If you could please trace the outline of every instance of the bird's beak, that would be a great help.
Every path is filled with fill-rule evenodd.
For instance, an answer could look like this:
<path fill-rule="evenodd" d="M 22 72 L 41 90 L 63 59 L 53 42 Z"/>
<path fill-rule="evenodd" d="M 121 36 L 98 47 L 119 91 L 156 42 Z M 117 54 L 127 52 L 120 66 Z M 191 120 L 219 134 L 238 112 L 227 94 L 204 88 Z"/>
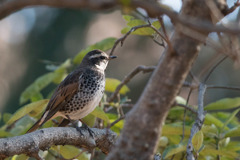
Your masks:
<path fill-rule="evenodd" d="M 117 56 L 110 56 L 109 55 L 108 60 L 111 60 L 117 58 Z"/>

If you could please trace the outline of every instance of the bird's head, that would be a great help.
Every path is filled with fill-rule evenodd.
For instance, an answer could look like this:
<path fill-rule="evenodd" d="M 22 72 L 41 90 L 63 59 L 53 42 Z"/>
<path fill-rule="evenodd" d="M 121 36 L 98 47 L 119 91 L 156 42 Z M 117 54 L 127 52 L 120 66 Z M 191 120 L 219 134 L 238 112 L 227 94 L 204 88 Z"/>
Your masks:
<path fill-rule="evenodd" d="M 108 55 L 104 52 L 100 50 L 94 50 L 89 52 L 85 55 L 85 56 L 82 61 L 82 64 L 87 65 L 87 66 L 95 68 L 101 71 L 104 71 L 106 68 L 109 61 L 117 57 L 115 56 L 110 56 Z"/>

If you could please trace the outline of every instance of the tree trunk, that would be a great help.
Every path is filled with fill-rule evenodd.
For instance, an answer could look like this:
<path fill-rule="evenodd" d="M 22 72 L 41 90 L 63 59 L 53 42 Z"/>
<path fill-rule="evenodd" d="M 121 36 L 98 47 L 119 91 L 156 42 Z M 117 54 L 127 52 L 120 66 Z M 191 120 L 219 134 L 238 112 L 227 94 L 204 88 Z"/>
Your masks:
<path fill-rule="evenodd" d="M 129 113 L 126 118 L 125 125 L 121 135 L 116 145 L 112 150 L 107 158 L 109 160 L 148 160 L 153 159 L 154 152 L 156 151 L 157 146 L 162 127 L 169 110 L 182 86 L 184 81 L 190 70 L 193 63 L 199 52 L 202 42 L 195 40 L 200 37 L 193 37 L 186 36 L 187 26 L 182 26 L 179 24 L 175 24 L 175 32 L 171 39 L 172 47 L 165 50 L 164 57 L 160 60 L 145 89 L 135 106 Z M 179 16 L 194 17 L 195 20 L 212 22 L 210 11 L 204 0 L 183 0 L 182 10 Z M 201 36 L 201 41 L 206 38 L 208 33 L 199 33 Z"/>

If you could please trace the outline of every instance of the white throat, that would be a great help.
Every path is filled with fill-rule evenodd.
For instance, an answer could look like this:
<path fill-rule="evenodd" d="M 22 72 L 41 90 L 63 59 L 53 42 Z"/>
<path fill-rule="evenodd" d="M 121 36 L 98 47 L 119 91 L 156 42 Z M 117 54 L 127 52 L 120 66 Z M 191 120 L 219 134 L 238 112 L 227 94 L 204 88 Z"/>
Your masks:
<path fill-rule="evenodd" d="M 105 68 L 106 69 L 108 62 L 104 63 L 105 62 L 100 62 L 99 66 L 98 64 L 95 65 L 97 69 L 98 68 L 100 71 L 104 72 Z"/>

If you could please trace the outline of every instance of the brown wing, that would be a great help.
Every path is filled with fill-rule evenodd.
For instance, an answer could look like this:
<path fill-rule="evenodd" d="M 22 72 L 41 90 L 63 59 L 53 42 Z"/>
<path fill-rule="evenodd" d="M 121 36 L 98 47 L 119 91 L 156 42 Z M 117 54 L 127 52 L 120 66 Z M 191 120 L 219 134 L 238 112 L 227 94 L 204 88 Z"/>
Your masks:
<path fill-rule="evenodd" d="M 59 87 L 62 85 L 60 85 L 51 98 L 47 106 L 47 107 L 42 116 L 27 132 L 28 133 L 33 131 L 40 127 L 42 125 L 47 121 L 53 117 L 61 108 L 65 106 L 68 101 L 71 100 L 71 99 L 77 91 L 78 89 L 79 84 L 75 82 L 76 83 L 68 84 L 63 87 Z"/>

